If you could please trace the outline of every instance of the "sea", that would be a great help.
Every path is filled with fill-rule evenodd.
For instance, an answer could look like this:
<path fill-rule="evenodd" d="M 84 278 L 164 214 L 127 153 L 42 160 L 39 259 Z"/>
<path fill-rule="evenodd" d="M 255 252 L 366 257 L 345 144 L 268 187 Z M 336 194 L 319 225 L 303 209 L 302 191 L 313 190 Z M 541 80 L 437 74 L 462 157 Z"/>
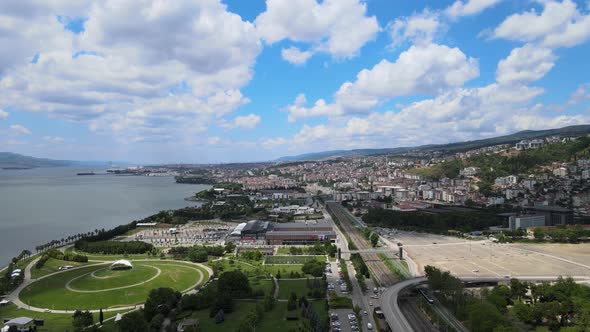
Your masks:
<path fill-rule="evenodd" d="M 122 176 L 98 173 L 106 171 L 92 170 L 98 175 L 78 176 L 77 172 L 88 172 L 89 169 L 59 167 L 57 168 L 39 168 L 23 170 L 0 170 L 0 268 L 5 266 L 24 249 L 28 249 L 35 253 L 34 246 L 83 232 L 87 232 L 103 228 L 108 229 L 118 225 L 141 219 L 159 211 L 199 205 L 202 203 L 186 201 L 185 198 L 210 187 L 209 185 L 176 184 L 173 177 Z"/>

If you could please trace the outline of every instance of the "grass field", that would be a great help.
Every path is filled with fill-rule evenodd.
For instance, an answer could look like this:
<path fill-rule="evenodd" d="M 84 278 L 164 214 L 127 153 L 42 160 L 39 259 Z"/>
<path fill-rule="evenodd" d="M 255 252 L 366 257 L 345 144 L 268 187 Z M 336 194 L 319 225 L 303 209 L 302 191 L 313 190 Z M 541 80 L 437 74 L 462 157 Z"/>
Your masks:
<path fill-rule="evenodd" d="M 63 314 L 41 313 L 18 308 L 12 304 L 4 307 L 0 307 L 0 320 L 25 316 L 26 317 L 30 317 L 36 319 L 45 319 L 45 326 L 37 328 L 37 331 L 42 332 L 62 332 L 66 330 L 73 331 L 72 322 L 72 314 Z M 116 312 L 104 312 L 104 319 L 114 316 L 118 313 Z M 93 314 L 95 322 L 98 322 L 98 313 Z"/>
<path fill-rule="evenodd" d="M 140 304 L 144 302 L 151 289 L 161 287 L 171 287 L 180 291 L 186 290 L 195 284 L 199 278 L 198 269 L 204 276 L 204 280 L 207 280 L 208 275 L 205 269 L 175 261 L 141 261 L 133 262 L 134 269 L 126 271 L 103 272 L 108 265 L 89 266 L 74 270 L 66 271 L 40 280 L 28 286 L 21 292 L 20 297 L 24 303 L 40 308 L 76 310 L 108 308 Z M 136 285 L 149 279 L 157 274 L 156 268 L 160 269 L 161 274 L 151 281 Z M 76 291 L 65 288 L 69 281 Z M 126 288 L 108 290 L 108 288 L 122 287 L 131 286 Z M 95 276 L 91 276 L 94 271 Z"/>
<path fill-rule="evenodd" d="M 59 271 L 58 267 L 68 265 L 76 267 L 78 266 L 87 265 L 88 263 L 71 262 L 67 261 L 58 260 L 53 258 L 49 258 L 40 270 L 34 267 L 31 270 L 31 278 L 35 279 L 45 275 L 53 273 Z"/>
<path fill-rule="evenodd" d="M 213 331 L 236 331 L 242 321 L 251 309 L 255 308 L 256 302 L 252 301 L 241 301 L 235 303 L 235 308 L 233 312 L 225 315 L 225 321 L 220 324 L 216 324 L 213 318 L 209 318 L 209 310 L 194 311 L 190 317 L 198 319 L 202 331 L 206 332 Z M 287 302 L 277 302 L 273 310 L 264 313 L 262 320 L 256 328 L 256 332 L 264 332 L 287 331 L 295 329 L 300 321 L 287 321 L 285 318 L 287 311 Z M 325 307 L 325 301 L 315 301 L 311 303 L 321 317 L 327 318 L 327 311 Z M 296 310 L 297 314 L 300 314 L 300 310 Z"/>
<path fill-rule="evenodd" d="M 307 294 L 308 293 L 307 280 L 305 279 L 300 279 L 298 280 L 279 280 L 279 299 L 288 299 L 289 295 L 293 292 L 299 297 L 304 296 L 308 297 Z M 313 278 L 310 278 L 310 281 L 313 281 Z"/>
<path fill-rule="evenodd" d="M 325 261 L 325 256 L 267 256 L 265 259 L 265 265 L 282 264 L 304 264 L 309 261 L 315 260 L 323 262 Z"/>

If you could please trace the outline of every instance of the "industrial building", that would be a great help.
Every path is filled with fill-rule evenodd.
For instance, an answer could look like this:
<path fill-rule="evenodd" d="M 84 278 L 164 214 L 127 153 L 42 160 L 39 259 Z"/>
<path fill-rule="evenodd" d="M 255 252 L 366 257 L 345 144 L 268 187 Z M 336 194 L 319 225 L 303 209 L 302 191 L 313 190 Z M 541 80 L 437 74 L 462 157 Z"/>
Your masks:
<path fill-rule="evenodd" d="M 514 215 L 509 217 L 509 228 L 511 231 L 515 231 L 519 229 L 526 229 L 530 227 L 534 227 L 545 226 L 546 221 L 546 217 L 543 215 L 524 215 L 516 216 Z"/>
<path fill-rule="evenodd" d="M 272 229 L 266 233 L 266 243 L 270 245 L 295 245 L 312 244 L 319 241 L 321 242 L 328 241 L 333 243 L 336 239 L 336 234 L 330 225 L 324 224 L 289 223 L 277 223 L 272 225 Z"/>
<path fill-rule="evenodd" d="M 263 240 L 268 245 L 294 245 L 313 244 L 317 242 L 323 242 L 328 241 L 333 243 L 336 239 L 336 234 L 331 225 L 324 223 L 299 223 L 295 222 L 287 223 L 273 223 L 266 221 L 256 220 L 252 220 L 245 223 L 241 223 L 232 231 L 230 236 L 234 238 Z"/>
<path fill-rule="evenodd" d="M 535 206 L 531 207 L 527 207 L 527 211 L 531 213 L 543 215 L 545 216 L 545 226 L 565 225 L 569 225 L 574 223 L 574 217 L 573 210 L 566 208 L 558 206 Z"/>

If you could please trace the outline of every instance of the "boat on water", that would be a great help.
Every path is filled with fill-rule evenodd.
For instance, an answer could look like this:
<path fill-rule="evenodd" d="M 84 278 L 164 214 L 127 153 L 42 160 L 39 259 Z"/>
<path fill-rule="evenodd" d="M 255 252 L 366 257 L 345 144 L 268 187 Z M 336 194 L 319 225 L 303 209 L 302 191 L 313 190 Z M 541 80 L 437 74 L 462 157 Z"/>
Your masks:
<path fill-rule="evenodd" d="M 92 172 L 80 172 L 76 174 L 79 176 L 83 176 L 96 175 L 96 173 Z"/>

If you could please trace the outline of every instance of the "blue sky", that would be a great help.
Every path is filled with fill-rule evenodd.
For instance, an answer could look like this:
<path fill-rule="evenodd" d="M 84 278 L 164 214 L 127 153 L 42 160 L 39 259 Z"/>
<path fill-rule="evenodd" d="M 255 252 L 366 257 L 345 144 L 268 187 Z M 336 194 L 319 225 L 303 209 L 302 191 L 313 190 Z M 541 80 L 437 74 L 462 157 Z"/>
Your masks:
<path fill-rule="evenodd" d="M 0 56 L 0 149 L 43 157 L 88 160 L 126 160 L 141 163 L 176 162 L 224 162 L 270 160 L 286 155 L 335 149 L 374 148 L 441 143 L 496 136 L 527 129 L 540 129 L 590 123 L 590 42 L 590 1 L 466 0 L 445 1 L 337 0 L 276 0 L 90 1 L 25 1 L 0 3 L 0 41 L 4 50 Z"/>

